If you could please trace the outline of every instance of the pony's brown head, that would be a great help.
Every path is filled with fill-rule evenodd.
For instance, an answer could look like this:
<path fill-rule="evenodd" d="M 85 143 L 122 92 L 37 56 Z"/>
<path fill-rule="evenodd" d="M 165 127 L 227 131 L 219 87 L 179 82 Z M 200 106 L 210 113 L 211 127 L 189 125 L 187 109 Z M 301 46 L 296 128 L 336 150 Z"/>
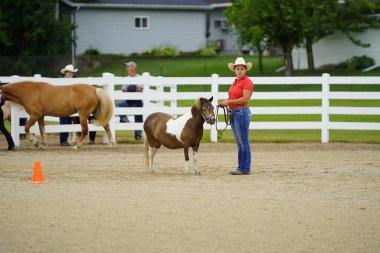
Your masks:
<path fill-rule="evenodd" d="M 201 98 L 200 98 L 196 101 L 195 105 L 200 112 L 201 115 L 206 122 L 207 123 L 211 125 L 215 124 L 215 120 L 214 107 L 211 102 L 213 101 L 213 97 L 209 98 L 211 99 Z"/>

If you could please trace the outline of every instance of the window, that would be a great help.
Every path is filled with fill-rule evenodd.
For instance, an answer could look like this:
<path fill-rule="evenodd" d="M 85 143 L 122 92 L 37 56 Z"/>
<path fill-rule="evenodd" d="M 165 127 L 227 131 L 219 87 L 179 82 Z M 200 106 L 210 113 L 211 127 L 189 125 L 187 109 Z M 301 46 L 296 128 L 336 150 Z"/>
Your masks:
<path fill-rule="evenodd" d="M 226 20 L 215 20 L 214 23 L 214 28 L 216 29 L 220 29 L 224 30 L 228 29 L 228 24 Z"/>
<path fill-rule="evenodd" d="M 134 17 L 134 28 L 137 29 L 149 29 L 149 17 L 146 17 L 140 16 L 138 17 Z"/>
<path fill-rule="evenodd" d="M 215 20 L 214 23 L 214 28 L 217 29 L 221 27 L 221 20 Z"/>

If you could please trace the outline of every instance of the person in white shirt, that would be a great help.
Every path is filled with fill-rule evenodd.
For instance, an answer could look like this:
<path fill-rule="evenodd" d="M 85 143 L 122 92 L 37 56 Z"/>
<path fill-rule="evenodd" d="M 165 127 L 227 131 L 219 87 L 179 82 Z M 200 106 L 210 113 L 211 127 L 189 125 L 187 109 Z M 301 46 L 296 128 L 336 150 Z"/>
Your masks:
<path fill-rule="evenodd" d="M 116 107 L 143 107 L 143 101 L 141 100 L 126 100 L 120 102 L 116 104 Z M 143 85 L 128 84 L 124 84 L 121 88 L 123 92 L 142 92 L 143 90 Z M 128 72 L 128 77 L 134 77 L 141 76 L 137 74 L 137 64 L 134 62 L 129 62 L 125 64 Z M 140 130 L 136 130 L 135 132 L 135 136 L 134 136 L 136 140 L 140 140 L 142 137 L 142 131 Z M 143 122 L 143 116 L 141 115 L 135 115 L 135 122 Z M 120 115 L 120 122 L 129 122 L 127 116 L 125 115 Z"/>

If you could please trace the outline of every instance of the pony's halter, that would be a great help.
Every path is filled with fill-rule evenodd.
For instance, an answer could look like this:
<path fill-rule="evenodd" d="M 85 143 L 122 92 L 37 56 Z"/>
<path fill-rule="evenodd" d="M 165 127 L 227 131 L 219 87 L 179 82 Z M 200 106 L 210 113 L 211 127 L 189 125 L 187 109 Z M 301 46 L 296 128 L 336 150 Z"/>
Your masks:
<path fill-rule="evenodd" d="M 201 111 L 201 115 L 206 122 L 208 123 L 210 119 L 210 118 L 215 117 L 214 111 L 209 117 L 207 117 L 205 116 L 201 108 L 200 113 Z"/>

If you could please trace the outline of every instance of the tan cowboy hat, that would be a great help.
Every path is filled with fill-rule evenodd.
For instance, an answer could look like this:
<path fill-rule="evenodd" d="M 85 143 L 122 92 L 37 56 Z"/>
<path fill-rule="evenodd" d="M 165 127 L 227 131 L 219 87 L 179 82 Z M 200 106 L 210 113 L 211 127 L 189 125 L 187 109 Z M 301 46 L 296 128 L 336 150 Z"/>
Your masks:
<path fill-rule="evenodd" d="M 70 64 L 68 65 L 66 65 L 62 70 L 61 68 L 61 72 L 60 70 L 61 74 L 64 74 L 69 71 L 69 72 L 73 72 L 74 73 L 78 71 L 78 68 L 74 69 L 74 66 Z"/>
<path fill-rule="evenodd" d="M 228 67 L 231 71 L 235 72 L 234 71 L 235 66 L 240 65 L 241 65 L 245 66 L 247 71 L 248 71 L 252 68 L 252 64 L 253 63 L 249 62 L 246 63 L 244 59 L 242 58 L 244 57 L 237 57 L 235 61 L 235 63 L 228 63 Z"/>

